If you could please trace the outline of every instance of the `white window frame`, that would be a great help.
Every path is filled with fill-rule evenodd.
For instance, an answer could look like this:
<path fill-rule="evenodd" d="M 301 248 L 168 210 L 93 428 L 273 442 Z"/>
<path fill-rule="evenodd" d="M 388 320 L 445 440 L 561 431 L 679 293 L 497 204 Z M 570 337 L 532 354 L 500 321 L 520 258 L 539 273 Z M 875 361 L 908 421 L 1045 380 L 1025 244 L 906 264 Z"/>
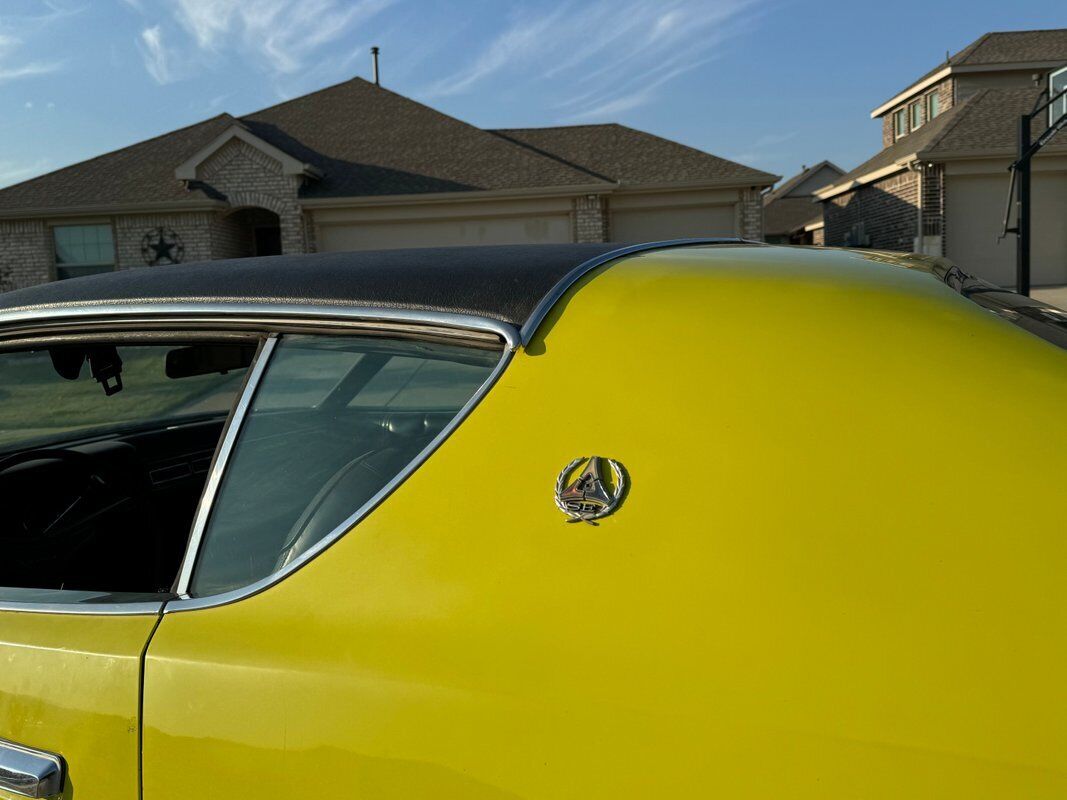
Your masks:
<path fill-rule="evenodd" d="M 893 112 L 892 121 L 894 136 L 894 140 L 898 140 L 909 133 L 908 124 L 908 113 L 906 107 L 901 107 Z M 898 124 L 898 121 L 902 121 L 902 124 Z"/>
<path fill-rule="evenodd" d="M 929 121 L 939 116 L 942 111 L 940 107 L 940 94 L 937 89 L 924 95 L 923 100 L 923 112 L 925 117 L 925 121 Z M 932 106 L 935 101 L 937 102 L 937 113 L 932 113 Z"/>
<path fill-rule="evenodd" d="M 917 130 L 924 122 L 923 99 L 918 99 L 908 104 L 907 108 L 908 114 L 908 124 L 911 131 Z"/>

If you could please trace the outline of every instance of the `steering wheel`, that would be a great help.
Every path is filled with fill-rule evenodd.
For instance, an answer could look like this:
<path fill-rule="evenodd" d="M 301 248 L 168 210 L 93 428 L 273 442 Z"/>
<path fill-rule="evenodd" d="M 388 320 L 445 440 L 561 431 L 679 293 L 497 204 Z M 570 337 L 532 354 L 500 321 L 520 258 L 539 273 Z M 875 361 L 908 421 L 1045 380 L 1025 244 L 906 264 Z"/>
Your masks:
<path fill-rule="evenodd" d="M 38 588 L 60 588 L 68 582 L 70 569 L 76 566 L 78 548 L 98 532 L 90 525 L 73 537 L 78 526 L 106 504 L 115 487 L 98 472 L 94 457 L 83 452 L 64 448 L 42 448 L 17 453 L 0 459 L 0 476 L 9 476 L 12 469 L 26 463 L 41 461 L 60 462 L 71 469 L 56 488 L 49 481 L 36 481 L 28 484 L 20 494 L 23 499 L 23 508 L 12 513 L 10 505 L 5 515 L 5 561 L 0 569 L 4 579 L 12 585 L 32 585 Z"/>

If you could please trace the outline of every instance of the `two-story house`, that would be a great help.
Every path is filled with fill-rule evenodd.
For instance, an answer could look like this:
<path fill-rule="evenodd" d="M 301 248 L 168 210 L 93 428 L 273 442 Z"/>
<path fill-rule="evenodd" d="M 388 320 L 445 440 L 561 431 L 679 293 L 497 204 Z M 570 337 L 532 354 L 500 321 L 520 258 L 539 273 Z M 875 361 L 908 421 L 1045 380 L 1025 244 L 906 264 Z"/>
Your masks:
<path fill-rule="evenodd" d="M 1001 32 L 986 34 L 872 110 L 871 117 L 882 121 L 882 149 L 870 159 L 814 193 L 823 206 L 826 244 L 946 255 L 966 270 L 1001 285 L 1011 286 L 1015 279 L 1015 239 L 1011 236 L 1000 239 L 1009 183 L 1008 167 L 1017 154 L 1019 116 L 1032 111 L 1041 90 L 1067 79 L 1067 29 Z M 1067 284 L 1067 134 L 1059 134 L 1033 162 L 1033 254 L 1033 285 Z M 1034 137 L 1048 126 L 1047 116 L 1033 123 Z"/>

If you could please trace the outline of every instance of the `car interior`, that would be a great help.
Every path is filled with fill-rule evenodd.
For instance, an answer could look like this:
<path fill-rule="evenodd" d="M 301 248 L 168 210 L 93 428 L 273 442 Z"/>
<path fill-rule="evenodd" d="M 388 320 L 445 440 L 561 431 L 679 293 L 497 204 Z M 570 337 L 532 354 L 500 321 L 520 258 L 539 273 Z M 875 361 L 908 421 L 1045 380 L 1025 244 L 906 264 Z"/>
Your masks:
<path fill-rule="evenodd" d="M 62 342 L 0 352 L 0 495 L 7 505 L 0 523 L 0 587 L 143 595 L 172 593 L 220 441 L 263 339 L 258 336 L 223 335 L 216 339 Z M 369 501 L 435 439 L 482 384 L 499 358 L 499 351 L 380 337 L 281 336 L 230 453 L 203 540 L 192 586 L 196 594 L 212 594 L 245 585 L 285 567 L 313 547 Z"/>

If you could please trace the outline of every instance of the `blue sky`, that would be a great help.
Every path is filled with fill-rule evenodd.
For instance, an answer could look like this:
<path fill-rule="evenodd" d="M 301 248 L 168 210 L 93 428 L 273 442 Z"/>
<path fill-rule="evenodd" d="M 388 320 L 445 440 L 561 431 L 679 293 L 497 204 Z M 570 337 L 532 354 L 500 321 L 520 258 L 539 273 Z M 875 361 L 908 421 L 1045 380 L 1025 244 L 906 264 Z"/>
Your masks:
<path fill-rule="evenodd" d="M 880 146 L 880 128 L 867 115 L 874 106 L 985 31 L 1067 26 L 1062 0 L 1034 0 L 1021 4 L 992 0 L 921 1 L 811 0 L 363 0 L 0 0 L 0 185 L 10 184 L 226 111 L 239 115 L 357 75 L 369 77 L 369 46 L 381 45 L 383 85 L 482 127 L 513 127 L 617 121 L 785 176 L 826 157 L 849 169 L 869 156 Z"/>

